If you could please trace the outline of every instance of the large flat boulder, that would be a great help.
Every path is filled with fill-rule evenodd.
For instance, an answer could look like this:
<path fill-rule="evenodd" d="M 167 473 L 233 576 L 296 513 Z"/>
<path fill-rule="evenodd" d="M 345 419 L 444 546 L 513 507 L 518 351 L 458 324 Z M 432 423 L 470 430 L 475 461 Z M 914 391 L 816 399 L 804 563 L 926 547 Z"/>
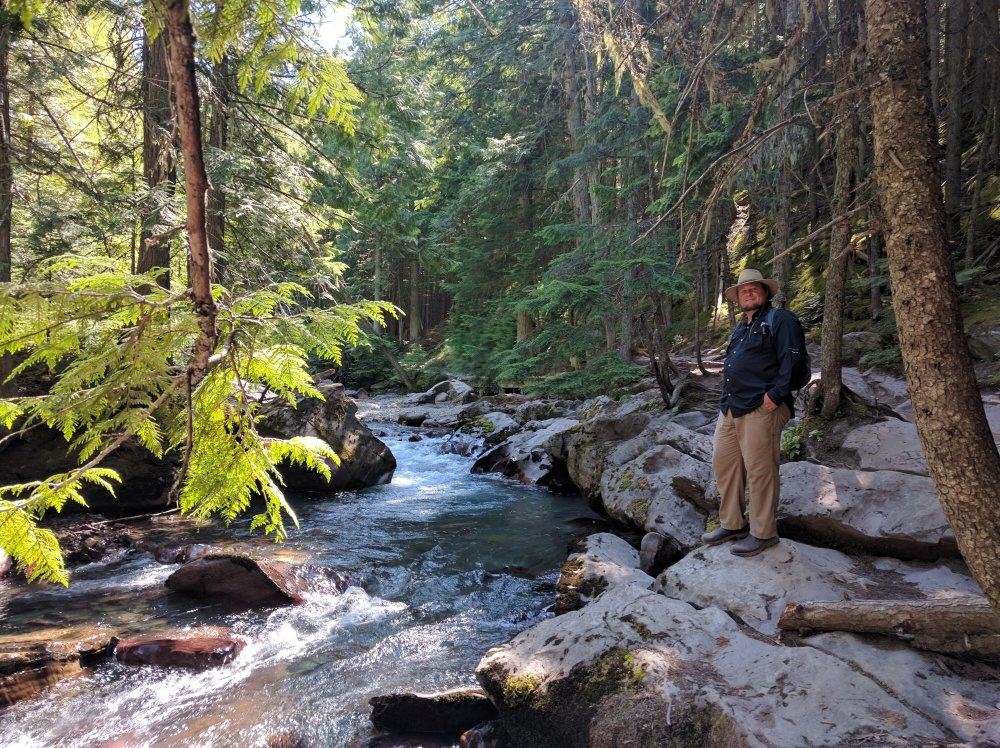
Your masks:
<path fill-rule="evenodd" d="M 935 565 L 908 562 L 887 558 L 852 557 L 833 549 L 816 547 L 784 539 L 779 544 L 750 559 L 733 556 L 728 545 L 699 548 L 657 576 L 655 588 L 668 596 L 702 607 L 714 606 L 736 614 L 749 625 L 769 635 L 776 634 L 778 619 L 788 603 L 807 601 L 833 601 L 867 599 L 898 600 L 939 599 L 981 593 L 975 581 L 963 571 L 943 564 Z"/>
<path fill-rule="evenodd" d="M 300 491 L 325 493 L 343 490 L 353 490 L 390 482 L 397 463 L 389 448 L 357 418 L 357 405 L 345 393 L 341 385 L 326 381 L 316 385 L 325 399 L 302 398 L 293 409 L 285 401 L 275 399 L 265 405 L 260 430 L 266 435 L 287 438 L 298 436 L 312 436 L 325 440 L 340 457 L 340 465 L 327 461 L 332 474 L 329 482 L 317 473 L 295 465 L 285 464 L 281 466 L 281 473 L 287 487 Z"/>
<path fill-rule="evenodd" d="M 841 447 L 854 456 L 862 470 L 891 470 L 928 475 L 928 467 L 915 424 L 908 421 L 891 418 L 880 422 L 861 426 L 848 433 Z M 1000 406 L 986 404 L 985 408 L 995 441 L 1000 445 Z"/>
<path fill-rule="evenodd" d="M 109 655 L 118 639 L 111 629 L 97 626 L 43 629 L 22 634 L 0 634 L 0 707 L 34 696 L 56 682 L 81 673 L 85 667 Z"/>
<path fill-rule="evenodd" d="M 623 584 L 636 584 L 650 588 L 654 579 L 639 569 L 639 553 L 623 539 L 610 533 L 598 533 L 589 536 L 582 541 L 580 550 L 570 555 L 565 563 L 557 585 L 557 595 L 554 608 L 556 614 L 578 609 L 592 600 L 610 587 Z"/>
<path fill-rule="evenodd" d="M 869 471 L 835 468 L 808 462 L 793 462 L 781 465 L 781 495 L 777 514 L 779 533 L 823 545 L 841 546 L 906 559 L 928 559 L 958 555 L 957 544 L 945 517 L 932 481 L 924 476 L 888 470 Z"/>
<path fill-rule="evenodd" d="M 882 422 L 860 426 L 847 434 L 842 445 L 843 449 L 854 456 L 860 468 L 864 470 L 892 470 L 927 475 L 928 470 L 915 425 L 911 422 L 897 419 L 888 419 Z"/>
<path fill-rule="evenodd" d="M 487 653 L 477 668 L 477 677 L 498 707 L 503 724 L 515 746 L 703 746 L 778 747 L 869 745 L 923 745 L 965 740 L 981 733 L 979 729 L 946 722 L 947 698 L 918 709 L 906 697 L 840 659 L 812 647 L 782 647 L 749 635 L 721 608 L 700 609 L 631 584 L 613 587 L 582 609 L 546 620 Z M 968 698 L 967 707 L 992 714 L 997 700 L 986 690 Z"/>
<path fill-rule="evenodd" d="M 880 684 L 887 692 L 897 694 L 914 711 L 925 714 L 950 735 L 950 743 L 977 746 L 1000 746 L 1000 670 L 979 663 L 971 664 L 958 660 L 927 655 L 916 651 L 902 643 L 836 631 L 802 639 L 802 644 L 816 649 L 847 664 L 854 670 Z"/>

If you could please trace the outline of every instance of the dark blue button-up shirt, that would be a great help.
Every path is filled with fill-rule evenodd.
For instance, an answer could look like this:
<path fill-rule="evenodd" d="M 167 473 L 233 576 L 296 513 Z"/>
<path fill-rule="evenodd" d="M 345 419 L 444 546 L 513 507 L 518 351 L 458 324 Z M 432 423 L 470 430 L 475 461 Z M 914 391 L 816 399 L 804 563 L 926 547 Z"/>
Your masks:
<path fill-rule="evenodd" d="M 765 324 L 765 318 L 771 307 L 769 302 L 755 314 L 751 323 L 747 323 L 745 317 L 732 333 L 728 344 L 723 375 L 723 383 L 720 412 L 731 411 L 733 417 L 740 417 L 760 407 L 765 393 L 777 404 L 785 403 L 794 414 L 793 397 L 790 387 L 793 366 L 801 333 L 799 320 L 792 312 L 782 309 L 775 310 L 770 325 Z"/>

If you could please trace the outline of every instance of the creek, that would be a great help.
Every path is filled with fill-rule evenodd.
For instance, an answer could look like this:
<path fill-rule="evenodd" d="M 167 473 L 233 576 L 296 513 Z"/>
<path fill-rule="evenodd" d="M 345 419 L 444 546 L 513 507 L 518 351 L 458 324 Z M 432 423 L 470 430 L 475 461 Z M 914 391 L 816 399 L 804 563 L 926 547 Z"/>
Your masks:
<path fill-rule="evenodd" d="M 301 524 L 285 545 L 315 562 L 349 573 L 357 583 L 340 592 L 332 589 L 309 594 L 304 604 L 278 609 L 236 612 L 198 602 L 167 590 L 162 583 L 177 567 L 159 564 L 145 552 L 76 568 L 70 589 L 0 587 L 0 634 L 75 623 L 100 623 L 128 633 L 202 624 L 228 625 L 250 641 L 238 658 L 227 666 L 202 672 L 150 667 L 128 667 L 111 660 L 78 677 L 62 681 L 43 694 L 0 711 L 0 732 L 5 746 L 263 746 L 276 735 L 294 735 L 309 746 L 363 746 L 371 735 L 368 697 L 403 690 L 432 691 L 475 684 L 474 668 L 484 652 L 549 614 L 558 573 L 572 539 L 592 532 L 597 517 L 581 500 L 470 473 L 471 459 L 441 452 L 443 436 L 410 443 L 403 432 L 385 437 L 399 464 L 391 485 L 294 502 Z M 249 534 L 245 524 L 210 528 L 185 541 L 212 542 L 236 537 L 266 552 L 269 544 Z"/>

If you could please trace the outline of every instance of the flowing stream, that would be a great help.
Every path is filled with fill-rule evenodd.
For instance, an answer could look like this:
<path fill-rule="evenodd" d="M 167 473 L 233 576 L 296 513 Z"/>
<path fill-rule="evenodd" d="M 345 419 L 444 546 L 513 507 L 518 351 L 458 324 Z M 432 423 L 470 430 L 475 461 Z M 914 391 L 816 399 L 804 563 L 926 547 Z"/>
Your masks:
<path fill-rule="evenodd" d="M 311 593 L 303 605 L 261 611 L 231 612 L 167 591 L 162 582 L 176 567 L 156 563 L 148 552 L 77 568 L 70 589 L 0 589 L 0 633 L 30 630 L 33 626 L 98 623 L 133 632 L 200 624 L 227 624 L 251 641 L 232 664 L 200 673 L 165 668 L 127 667 L 111 660 L 85 675 L 60 682 L 41 696 L 0 711 L 0 734 L 3 746 L 263 746 L 276 735 L 296 736 L 309 746 L 362 746 L 370 735 L 368 697 L 400 690 L 428 691 L 475 684 L 474 669 L 482 654 L 548 614 L 558 573 L 572 538 L 591 532 L 596 517 L 582 501 L 469 473 L 471 459 L 439 451 L 444 437 L 410 442 L 400 433 L 386 438 L 399 463 L 391 485 L 296 502 L 302 526 L 285 545 L 313 561 L 347 572 L 359 583 L 344 590 Z M 243 527 L 208 530 L 196 541 L 251 537 Z"/>

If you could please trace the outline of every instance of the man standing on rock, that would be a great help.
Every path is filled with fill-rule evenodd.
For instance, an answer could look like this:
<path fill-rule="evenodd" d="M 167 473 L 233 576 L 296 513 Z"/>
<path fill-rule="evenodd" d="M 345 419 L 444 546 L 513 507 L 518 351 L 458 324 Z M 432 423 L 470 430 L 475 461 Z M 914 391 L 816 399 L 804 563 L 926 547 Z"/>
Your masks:
<path fill-rule="evenodd" d="M 719 528 L 702 536 L 702 541 L 712 546 L 737 539 L 731 553 L 741 556 L 752 556 L 777 543 L 776 512 L 779 495 L 780 434 L 793 411 L 793 388 L 800 387 L 804 368 L 808 380 L 808 367 L 803 330 L 797 317 L 788 310 L 772 308 L 771 299 L 779 290 L 779 284 L 756 270 L 747 269 L 740 274 L 737 284 L 726 289 L 725 297 L 739 305 L 744 315 L 729 339 L 724 369 L 720 413 L 714 436 L 713 467 L 721 499 Z M 744 516 L 744 496 L 746 486 L 749 490 L 749 526 Z"/>

